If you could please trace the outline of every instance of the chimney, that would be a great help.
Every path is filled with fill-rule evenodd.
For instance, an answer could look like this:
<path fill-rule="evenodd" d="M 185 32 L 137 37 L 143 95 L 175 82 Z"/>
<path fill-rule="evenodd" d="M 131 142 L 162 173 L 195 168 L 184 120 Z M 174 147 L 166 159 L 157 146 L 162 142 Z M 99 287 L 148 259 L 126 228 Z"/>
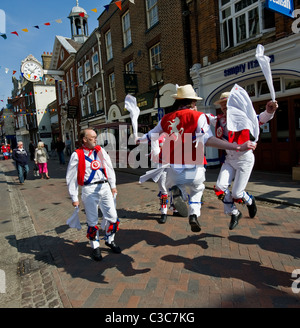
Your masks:
<path fill-rule="evenodd" d="M 44 52 L 41 57 L 42 57 L 43 67 L 44 69 L 48 70 L 50 67 L 52 55 L 52 51 L 51 53 L 47 52 L 48 53 Z"/>

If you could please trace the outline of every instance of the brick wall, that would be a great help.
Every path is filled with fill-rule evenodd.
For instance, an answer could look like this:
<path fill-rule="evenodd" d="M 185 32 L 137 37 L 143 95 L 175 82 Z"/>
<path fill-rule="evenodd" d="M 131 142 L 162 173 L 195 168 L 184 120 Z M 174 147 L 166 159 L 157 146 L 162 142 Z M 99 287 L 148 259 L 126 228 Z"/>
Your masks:
<path fill-rule="evenodd" d="M 108 13 L 106 10 L 99 18 L 99 25 L 101 36 L 102 54 L 105 72 L 106 86 L 108 86 L 108 76 L 111 72 L 115 73 L 117 101 L 121 110 L 126 95 L 124 88 L 123 73 L 125 69 L 125 65 L 129 60 L 133 60 L 135 65 L 135 73 L 137 71 L 139 94 L 144 93 L 154 88 L 151 83 L 149 49 L 157 43 L 160 42 L 164 84 L 169 83 L 177 84 L 181 85 L 190 82 L 188 74 L 189 67 L 186 64 L 186 50 L 184 46 L 185 39 L 183 27 L 182 4 L 182 0 L 158 0 L 159 22 L 149 30 L 147 28 L 146 5 L 144 0 L 136 1 L 134 5 L 127 1 L 123 2 L 121 11 L 115 6 L 110 5 Z M 122 17 L 128 9 L 130 13 L 130 20 L 132 44 L 124 49 L 122 37 Z M 109 30 L 111 31 L 113 50 L 113 59 L 108 62 L 105 51 L 105 33 Z M 111 104 L 108 87 L 107 89 L 108 108 Z"/>

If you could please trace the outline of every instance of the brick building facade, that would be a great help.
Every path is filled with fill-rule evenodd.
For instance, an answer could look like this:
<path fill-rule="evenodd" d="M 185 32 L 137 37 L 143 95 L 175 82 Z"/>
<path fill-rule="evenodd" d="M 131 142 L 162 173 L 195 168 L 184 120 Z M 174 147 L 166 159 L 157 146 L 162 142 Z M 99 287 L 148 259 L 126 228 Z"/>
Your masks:
<path fill-rule="evenodd" d="M 176 92 L 176 84 L 181 85 L 191 82 L 189 75 L 189 67 L 186 60 L 186 54 L 188 50 L 185 46 L 186 41 L 183 14 L 185 2 L 179 0 L 149 1 L 136 1 L 134 5 L 128 0 L 122 2 L 122 10 L 114 6 L 109 6 L 108 10 L 103 12 L 98 19 L 101 36 L 101 44 L 105 82 L 106 86 L 107 112 L 108 122 L 119 121 L 130 121 L 128 113 L 124 108 L 124 101 L 126 94 L 124 78 L 124 73 L 129 72 L 135 74 L 137 85 L 134 93 L 141 111 L 139 119 L 139 123 L 151 125 L 157 123 L 157 109 L 158 105 L 156 84 L 151 80 L 151 71 L 155 65 L 163 70 L 163 77 L 159 82 L 160 106 L 166 109 L 174 103 L 169 95 Z"/>
<path fill-rule="evenodd" d="M 261 132 L 259 144 L 256 151 L 256 169 L 291 172 L 293 166 L 299 164 L 300 154 L 300 69 L 300 61 L 299 57 L 300 47 L 300 33 L 295 33 L 292 27 L 296 20 L 280 13 L 272 11 L 266 8 L 266 0 L 216 0 L 212 1 L 186 0 L 191 31 L 190 35 L 191 41 L 192 67 L 190 72 L 194 87 L 200 96 L 204 98 L 203 102 L 197 109 L 204 112 L 216 114 L 218 110 L 214 104 L 222 92 L 231 90 L 234 84 L 238 84 L 247 90 L 258 114 L 263 110 L 266 103 L 271 97 L 263 74 L 255 58 L 257 44 L 262 44 L 265 48 L 265 54 L 271 58 L 271 70 L 279 108 L 273 120 L 266 124 Z M 209 149 L 209 164 L 218 164 L 218 151 Z M 294 0 L 294 9 L 300 9 L 300 1 Z"/>

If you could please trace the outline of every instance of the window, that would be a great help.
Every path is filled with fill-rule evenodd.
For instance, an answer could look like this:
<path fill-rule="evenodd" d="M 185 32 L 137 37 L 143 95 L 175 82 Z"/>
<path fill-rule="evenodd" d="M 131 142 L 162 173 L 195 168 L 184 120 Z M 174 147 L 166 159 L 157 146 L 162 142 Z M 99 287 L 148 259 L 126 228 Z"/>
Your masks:
<path fill-rule="evenodd" d="M 134 73 L 134 63 L 135 62 L 131 61 L 129 62 L 125 65 L 125 69 L 126 73 Z"/>
<path fill-rule="evenodd" d="M 85 81 L 89 80 L 91 78 L 91 74 L 90 61 L 88 61 L 90 60 L 86 61 L 84 66 L 85 68 Z"/>
<path fill-rule="evenodd" d="M 106 50 L 107 61 L 111 60 L 113 58 L 112 43 L 111 36 L 111 32 L 110 30 L 105 34 L 105 38 Z"/>
<path fill-rule="evenodd" d="M 81 65 L 78 69 L 78 81 L 81 86 L 83 83 L 83 69 Z"/>
<path fill-rule="evenodd" d="M 161 68 L 161 54 L 160 45 L 159 43 L 157 44 L 151 48 L 150 49 L 150 68 L 151 70 L 156 67 Z M 154 81 L 151 82 L 154 83 Z"/>
<path fill-rule="evenodd" d="M 116 97 L 115 82 L 115 77 L 114 73 L 113 73 L 109 75 L 109 87 L 110 91 L 111 101 L 112 102 L 116 101 Z"/>
<path fill-rule="evenodd" d="M 94 113 L 94 102 L 93 95 L 91 94 L 89 94 L 87 98 L 88 98 L 88 114 L 90 114 Z"/>
<path fill-rule="evenodd" d="M 146 0 L 146 7 L 147 21 L 147 25 L 148 29 L 150 28 L 157 23 L 159 19 L 158 16 L 158 9 L 157 0 Z"/>
<path fill-rule="evenodd" d="M 132 43 L 131 36 L 130 18 L 130 15 L 128 10 L 123 16 L 122 19 L 123 38 L 123 40 L 124 48 L 128 46 Z"/>
<path fill-rule="evenodd" d="M 92 57 L 92 61 L 93 75 L 97 74 L 99 71 L 99 58 L 98 53 L 95 53 Z"/>
<path fill-rule="evenodd" d="M 160 45 L 159 43 L 157 44 L 151 48 L 150 49 L 150 58 L 151 70 L 156 65 L 160 67 L 161 67 L 161 52 Z"/>
<path fill-rule="evenodd" d="M 264 8 L 264 0 L 219 0 L 220 10 L 220 29 L 222 45 L 222 50 L 238 45 L 246 41 L 246 40 L 260 36 L 262 33 L 274 28 L 275 24 L 274 13 Z"/>
<path fill-rule="evenodd" d="M 285 90 L 288 90 L 296 88 L 300 88 L 300 79 L 285 78 Z"/>
<path fill-rule="evenodd" d="M 101 87 L 100 89 L 97 89 L 95 94 L 96 98 L 96 108 L 97 112 L 103 112 L 104 108 L 102 92 L 102 91 Z"/>
<path fill-rule="evenodd" d="M 86 100 L 84 96 L 82 99 L 81 97 L 81 109 L 82 117 L 88 116 L 87 115 Z"/>
<path fill-rule="evenodd" d="M 266 94 L 269 94 L 270 92 L 269 88 L 267 84 L 266 80 L 260 80 L 262 81 L 258 81 L 258 96 Z M 281 91 L 281 89 L 280 78 L 274 78 L 273 80 L 273 84 L 275 92 L 277 92 Z"/>

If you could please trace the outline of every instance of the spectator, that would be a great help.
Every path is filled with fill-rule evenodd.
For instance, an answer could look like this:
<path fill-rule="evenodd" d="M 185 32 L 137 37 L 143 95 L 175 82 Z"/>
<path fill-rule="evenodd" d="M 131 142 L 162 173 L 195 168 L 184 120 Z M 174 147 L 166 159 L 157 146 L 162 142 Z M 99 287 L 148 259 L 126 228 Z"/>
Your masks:
<path fill-rule="evenodd" d="M 23 147 L 23 142 L 21 141 L 20 140 L 17 144 L 17 148 L 13 150 L 12 157 L 13 160 L 15 161 L 18 174 L 19 181 L 21 185 L 23 185 L 25 180 L 26 180 L 29 170 L 28 161 L 28 155 L 26 151 Z"/>
<path fill-rule="evenodd" d="M 46 179 L 49 179 L 47 163 L 49 156 L 43 142 L 40 141 L 36 150 L 35 149 L 35 153 L 34 160 L 36 165 L 37 163 L 39 170 L 39 174 L 41 175 L 41 179 L 44 179 L 44 173 L 46 177 Z"/>

